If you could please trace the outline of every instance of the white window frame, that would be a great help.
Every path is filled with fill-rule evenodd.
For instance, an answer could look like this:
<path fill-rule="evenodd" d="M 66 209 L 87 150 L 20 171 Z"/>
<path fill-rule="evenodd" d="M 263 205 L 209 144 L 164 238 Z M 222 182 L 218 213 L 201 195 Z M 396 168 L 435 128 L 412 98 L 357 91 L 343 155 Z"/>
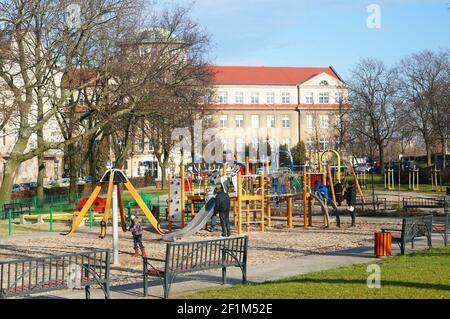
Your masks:
<path fill-rule="evenodd" d="M 309 114 L 307 114 L 306 117 L 306 128 L 309 129 L 313 129 L 314 125 L 314 120 L 313 115 Z"/>
<path fill-rule="evenodd" d="M 275 128 L 276 126 L 276 120 L 275 115 L 267 115 L 267 128 Z"/>
<path fill-rule="evenodd" d="M 259 92 L 252 92 L 251 95 L 251 104 L 259 104 L 260 102 L 260 96 Z"/>
<path fill-rule="evenodd" d="M 291 102 L 291 94 L 288 92 L 283 92 L 282 95 L 282 104 L 290 104 Z"/>
<path fill-rule="evenodd" d="M 282 128 L 290 128 L 290 116 L 288 115 L 283 115 L 282 118 Z"/>
<path fill-rule="evenodd" d="M 222 128 L 227 128 L 228 124 L 228 115 L 220 115 L 219 120 L 219 127 Z"/>
<path fill-rule="evenodd" d="M 243 128 L 244 126 L 244 115 L 236 115 L 235 118 L 235 127 L 238 128 Z"/>
<path fill-rule="evenodd" d="M 319 115 L 319 120 L 320 128 L 324 128 L 325 129 L 329 128 L 329 116 L 325 114 L 325 115 L 323 114 L 321 115 Z"/>
<path fill-rule="evenodd" d="M 343 94 L 339 92 L 335 92 L 335 104 L 339 104 L 343 103 Z"/>
<path fill-rule="evenodd" d="M 218 103 L 221 104 L 228 104 L 228 92 L 226 91 L 220 91 L 218 94 Z"/>
<path fill-rule="evenodd" d="M 319 95 L 319 104 L 329 104 L 329 92 L 320 92 Z"/>
<path fill-rule="evenodd" d="M 244 102 L 244 92 L 235 92 L 235 103 L 238 104 L 243 104 Z"/>
<path fill-rule="evenodd" d="M 256 114 L 252 114 L 251 117 L 251 128 L 256 129 L 260 128 L 260 115 Z M 256 121 L 257 119 L 257 123 Z"/>
<path fill-rule="evenodd" d="M 275 93 L 273 92 L 267 92 L 266 95 L 266 103 L 271 105 L 275 104 Z"/>
<path fill-rule="evenodd" d="M 313 104 L 314 102 L 314 93 L 312 92 L 306 92 L 305 95 L 305 103 L 308 104 Z"/>
<path fill-rule="evenodd" d="M 329 147 L 329 143 L 330 143 L 328 138 L 324 137 L 321 137 L 319 141 L 319 143 L 321 150 L 327 150 Z"/>

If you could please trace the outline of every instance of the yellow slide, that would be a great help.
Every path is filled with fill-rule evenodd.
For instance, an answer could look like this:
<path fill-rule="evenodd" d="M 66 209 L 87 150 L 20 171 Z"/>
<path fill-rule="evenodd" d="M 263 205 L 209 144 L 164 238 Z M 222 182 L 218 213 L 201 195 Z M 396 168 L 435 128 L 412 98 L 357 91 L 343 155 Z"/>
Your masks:
<path fill-rule="evenodd" d="M 102 188 L 102 184 L 98 183 L 82 209 L 73 223 L 70 232 L 65 236 L 71 236 L 73 233 L 79 226 L 81 222 L 84 218 L 89 209 L 93 204 L 98 195 L 99 195 Z"/>
<path fill-rule="evenodd" d="M 157 232 L 161 235 L 165 234 L 164 233 L 160 227 L 159 223 L 153 215 L 145 204 L 142 199 L 133 186 L 129 180 L 126 180 L 128 181 L 124 183 L 125 186 L 132 196 L 136 201 L 138 205 L 144 213 L 150 222 Z"/>

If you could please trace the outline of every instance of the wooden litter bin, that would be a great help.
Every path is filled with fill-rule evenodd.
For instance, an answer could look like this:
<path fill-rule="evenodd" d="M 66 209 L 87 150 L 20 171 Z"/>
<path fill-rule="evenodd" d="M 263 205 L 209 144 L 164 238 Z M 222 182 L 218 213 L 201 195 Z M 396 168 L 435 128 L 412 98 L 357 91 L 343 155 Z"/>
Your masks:
<path fill-rule="evenodd" d="M 387 256 L 391 256 L 392 238 L 392 234 L 389 232 L 375 232 L 375 239 L 374 252 L 377 258 L 378 257 Z"/>

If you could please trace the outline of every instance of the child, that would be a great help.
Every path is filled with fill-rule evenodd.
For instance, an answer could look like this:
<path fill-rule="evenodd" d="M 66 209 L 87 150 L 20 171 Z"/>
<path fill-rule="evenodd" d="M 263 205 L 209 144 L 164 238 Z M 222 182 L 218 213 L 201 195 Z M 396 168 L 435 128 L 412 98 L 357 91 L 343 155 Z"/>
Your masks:
<path fill-rule="evenodd" d="M 139 217 L 135 216 L 137 215 L 132 215 L 131 218 L 131 224 L 129 228 L 129 229 L 132 233 L 133 237 L 134 249 L 135 252 L 134 257 L 138 257 L 139 255 L 139 247 L 140 247 L 142 255 L 142 257 L 146 257 L 145 247 L 143 246 L 142 239 L 143 230 L 142 226 L 139 221 Z"/>

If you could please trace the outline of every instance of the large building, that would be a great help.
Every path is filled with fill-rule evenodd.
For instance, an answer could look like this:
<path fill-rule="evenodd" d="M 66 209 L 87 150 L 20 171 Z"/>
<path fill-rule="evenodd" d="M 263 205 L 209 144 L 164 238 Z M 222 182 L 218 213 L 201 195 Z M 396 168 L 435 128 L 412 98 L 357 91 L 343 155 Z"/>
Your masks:
<path fill-rule="evenodd" d="M 222 137 L 227 150 L 235 153 L 237 157 L 242 156 L 245 145 L 256 144 L 266 136 L 256 136 L 257 132 L 268 135 L 271 148 L 286 145 L 290 148 L 294 146 L 301 140 L 305 142 L 308 150 L 312 153 L 321 149 L 334 148 L 339 141 L 336 131 L 346 107 L 347 91 L 342 80 L 332 67 L 259 67 L 237 66 L 217 66 L 212 68 L 215 74 L 216 104 L 212 106 L 217 110 L 211 118 L 223 131 Z"/>
<path fill-rule="evenodd" d="M 219 137 L 229 158 L 244 159 L 246 146 L 257 150 L 261 142 L 269 142 L 272 151 L 284 144 L 291 148 L 301 140 L 305 143 L 311 159 L 322 149 L 337 148 L 339 141 L 338 127 L 348 108 L 347 100 L 348 93 L 343 81 L 332 67 L 261 67 L 239 66 L 213 66 L 215 98 L 211 107 L 211 113 L 202 119 L 208 127 L 220 128 Z M 143 146 L 133 148 L 133 153 L 126 162 L 125 169 L 128 176 L 143 176 L 150 167 L 151 175 L 158 179 L 162 176 L 150 147 Z M 178 163 L 180 159 L 174 154 L 172 162 Z"/>

